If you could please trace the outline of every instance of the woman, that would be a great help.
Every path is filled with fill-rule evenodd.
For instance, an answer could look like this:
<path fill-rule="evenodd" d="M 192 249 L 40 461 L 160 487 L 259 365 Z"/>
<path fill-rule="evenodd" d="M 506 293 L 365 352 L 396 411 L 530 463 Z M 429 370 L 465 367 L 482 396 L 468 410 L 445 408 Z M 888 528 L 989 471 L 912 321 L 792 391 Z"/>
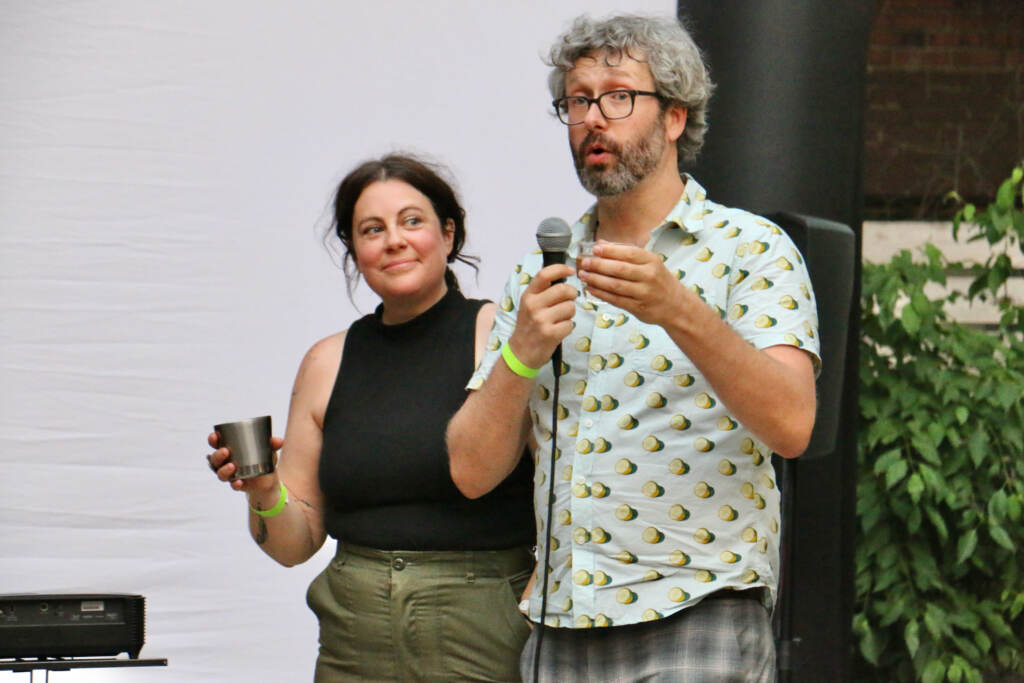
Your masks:
<path fill-rule="evenodd" d="M 498 489 L 477 501 L 463 498 L 450 479 L 444 436 L 447 422 L 467 396 L 464 387 L 483 351 L 495 310 L 494 304 L 464 298 L 448 263 L 469 260 L 461 252 L 465 238 L 464 213 L 452 188 L 430 166 L 409 156 L 391 155 L 361 164 L 342 181 L 335 196 L 333 230 L 345 249 L 345 270 L 351 284 L 350 263 L 382 301 L 374 313 L 357 321 L 351 328 L 315 343 L 302 360 L 293 389 L 285 441 L 275 440 L 282 453 L 276 472 L 230 484 L 248 495 L 251 535 L 266 553 L 287 567 L 306 561 L 331 536 L 338 540 L 336 557 L 308 588 L 307 601 L 320 620 L 320 647 L 315 680 L 518 681 L 518 657 L 529 630 L 516 606 L 532 569 L 533 527 L 529 462 L 526 458 Z M 219 479 L 228 481 L 236 470 L 225 447 L 208 456 Z"/>

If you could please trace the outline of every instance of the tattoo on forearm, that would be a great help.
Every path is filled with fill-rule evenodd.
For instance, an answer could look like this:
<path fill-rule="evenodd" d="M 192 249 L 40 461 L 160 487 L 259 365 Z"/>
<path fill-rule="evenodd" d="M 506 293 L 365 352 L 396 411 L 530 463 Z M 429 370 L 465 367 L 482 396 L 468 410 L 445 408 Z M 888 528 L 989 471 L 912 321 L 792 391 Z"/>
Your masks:
<path fill-rule="evenodd" d="M 293 500 L 301 504 L 310 509 L 314 509 L 313 505 L 305 499 L 294 497 L 290 500 Z"/>
<path fill-rule="evenodd" d="M 267 541 L 268 535 L 268 528 L 265 519 L 261 516 L 257 516 L 257 526 L 256 531 L 253 537 L 255 541 L 258 545 L 262 545 Z M 254 506 L 256 510 L 262 511 L 263 507 L 258 503 Z"/>

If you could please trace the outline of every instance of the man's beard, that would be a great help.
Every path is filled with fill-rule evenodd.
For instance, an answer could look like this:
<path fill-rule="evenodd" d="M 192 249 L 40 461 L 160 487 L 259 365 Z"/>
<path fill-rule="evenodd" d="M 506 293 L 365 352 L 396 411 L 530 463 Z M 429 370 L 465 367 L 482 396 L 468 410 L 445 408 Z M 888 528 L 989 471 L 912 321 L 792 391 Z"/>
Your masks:
<path fill-rule="evenodd" d="M 653 123 L 646 133 L 636 141 L 627 141 L 620 146 L 593 131 L 586 136 L 577 149 L 573 150 L 573 157 L 578 177 L 585 190 L 598 197 L 614 196 L 633 189 L 637 184 L 656 169 L 662 158 L 667 142 L 664 138 L 664 117 L 662 113 Z M 600 143 L 604 150 L 615 155 L 616 159 L 611 166 L 585 166 L 583 150 L 593 143 Z"/>

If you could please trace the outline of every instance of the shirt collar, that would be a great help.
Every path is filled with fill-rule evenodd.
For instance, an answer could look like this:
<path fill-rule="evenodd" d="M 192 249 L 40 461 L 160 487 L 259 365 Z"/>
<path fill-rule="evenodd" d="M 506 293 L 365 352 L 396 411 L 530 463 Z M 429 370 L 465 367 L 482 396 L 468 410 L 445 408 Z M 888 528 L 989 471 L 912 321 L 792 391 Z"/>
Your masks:
<path fill-rule="evenodd" d="M 652 231 L 646 248 L 651 248 L 662 234 L 673 227 L 692 234 L 700 232 L 704 229 L 704 216 L 708 214 L 706 191 L 691 175 L 684 173 L 683 177 L 685 184 L 683 193 L 680 199 L 657 228 Z M 569 249 L 569 256 L 576 258 L 578 251 L 578 242 L 582 240 L 594 240 L 594 219 L 597 209 L 596 202 L 588 208 L 572 227 L 572 243 Z"/>

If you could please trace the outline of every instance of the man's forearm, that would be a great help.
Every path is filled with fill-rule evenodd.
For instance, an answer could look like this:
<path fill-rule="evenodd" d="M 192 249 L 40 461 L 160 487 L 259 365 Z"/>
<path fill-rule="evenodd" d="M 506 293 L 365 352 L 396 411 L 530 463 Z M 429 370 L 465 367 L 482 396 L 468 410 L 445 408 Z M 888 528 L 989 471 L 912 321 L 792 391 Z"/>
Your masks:
<path fill-rule="evenodd" d="M 794 347 L 773 347 L 763 350 L 754 348 L 702 302 L 697 301 L 686 315 L 680 316 L 664 328 L 670 337 L 698 368 L 734 417 L 776 452 L 785 457 L 797 457 L 806 448 L 814 422 L 816 408 L 813 365 L 806 353 Z"/>
<path fill-rule="evenodd" d="M 528 430 L 527 405 L 534 386 L 533 380 L 522 377 L 510 371 L 503 361 L 499 360 L 495 365 L 488 379 L 481 388 L 473 392 L 449 423 L 447 437 L 451 476 L 458 489 L 469 498 L 477 498 L 491 491 L 514 469 L 522 454 Z"/>

